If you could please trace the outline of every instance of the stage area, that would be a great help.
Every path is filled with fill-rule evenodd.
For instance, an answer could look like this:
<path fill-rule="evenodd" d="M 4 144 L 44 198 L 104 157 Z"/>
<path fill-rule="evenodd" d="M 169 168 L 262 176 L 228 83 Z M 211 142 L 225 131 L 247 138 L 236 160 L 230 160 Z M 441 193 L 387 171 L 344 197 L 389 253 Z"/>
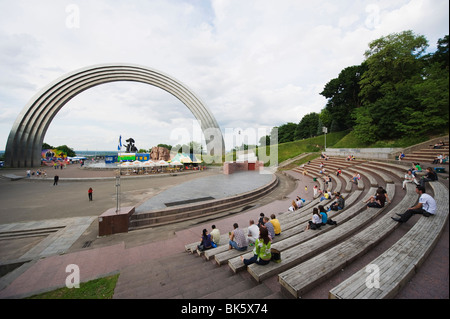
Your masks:
<path fill-rule="evenodd" d="M 162 209 L 179 205 L 196 202 L 201 202 L 202 200 L 221 199 L 248 192 L 257 189 L 270 183 L 273 178 L 273 174 L 268 172 L 263 173 L 255 171 L 247 171 L 243 172 L 239 172 L 229 175 L 220 174 L 191 180 L 175 186 L 160 193 L 137 206 L 135 212 L 139 213 Z"/>

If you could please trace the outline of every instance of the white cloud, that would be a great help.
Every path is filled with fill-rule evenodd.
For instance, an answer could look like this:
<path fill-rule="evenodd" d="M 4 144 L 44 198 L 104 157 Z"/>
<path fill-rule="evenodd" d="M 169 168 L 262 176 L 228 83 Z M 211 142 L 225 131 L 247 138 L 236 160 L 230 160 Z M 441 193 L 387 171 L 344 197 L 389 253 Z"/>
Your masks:
<path fill-rule="evenodd" d="M 269 128 L 289 122 L 298 122 L 307 113 L 320 111 L 325 106 L 325 99 L 319 94 L 327 82 L 338 75 L 342 69 L 362 62 L 369 42 L 385 35 L 410 29 L 427 37 L 433 50 L 438 39 L 448 34 L 448 0 L 375 0 L 370 2 L 361 0 L 332 1 L 266 0 L 215 0 L 207 1 L 175 0 L 95 1 L 21 0 L 23 1 L 0 1 L 0 149 L 4 149 L 9 132 L 15 119 L 29 100 L 42 88 L 59 77 L 73 70 L 95 64 L 121 62 L 145 65 L 171 75 L 192 89 L 209 107 L 222 128 Z M 165 91 L 137 83 L 120 82 L 95 87 L 76 96 L 54 118 L 44 140 L 53 145 L 66 144 L 76 149 L 115 150 L 119 135 L 135 138 L 137 147 L 148 148 L 159 143 L 177 144 L 169 139 L 175 128 L 194 139 L 193 116 L 182 103 Z"/>

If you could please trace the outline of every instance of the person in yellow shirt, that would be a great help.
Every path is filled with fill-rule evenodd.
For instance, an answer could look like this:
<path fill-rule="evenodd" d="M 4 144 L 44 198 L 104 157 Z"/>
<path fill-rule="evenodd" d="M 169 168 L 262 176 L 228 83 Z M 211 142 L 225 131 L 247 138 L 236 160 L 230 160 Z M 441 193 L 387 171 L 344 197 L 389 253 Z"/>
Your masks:
<path fill-rule="evenodd" d="M 275 214 L 272 214 L 271 217 L 270 224 L 271 222 L 274 228 L 275 236 L 277 236 L 281 234 L 281 226 L 279 220 L 277 219 L 276 218 Z"/>

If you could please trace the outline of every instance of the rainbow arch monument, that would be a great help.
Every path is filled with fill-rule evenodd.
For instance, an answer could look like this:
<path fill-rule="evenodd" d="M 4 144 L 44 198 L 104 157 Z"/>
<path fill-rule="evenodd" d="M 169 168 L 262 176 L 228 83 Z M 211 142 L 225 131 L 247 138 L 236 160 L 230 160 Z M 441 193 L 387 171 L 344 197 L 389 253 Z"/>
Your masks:
<path fill-rule="evenodd" d="M 97 85 L 119 81 L 131 81 L 145 83 L 163 89 L 177 98 L 191 111 L 200 124 L 205 140 L 208 154 L 221 157 L 225 150 L 223 135 L 215 118 L 207 107 L 196 94 L 179 81 L 168 75 L 161 72 L 144 66 L 129 64 L 101 64 L 83 68 L 69 73 L 59 78 L 45 87 L 34 96 L 23 109 L 17 118 L 8 137 L 5 153 L 5 166 L 12 167 L 38 167 L 41 163 L 41 149 L 46 132 L 51 122 L 61 108 L 70 100 L 78 94 Z"/>

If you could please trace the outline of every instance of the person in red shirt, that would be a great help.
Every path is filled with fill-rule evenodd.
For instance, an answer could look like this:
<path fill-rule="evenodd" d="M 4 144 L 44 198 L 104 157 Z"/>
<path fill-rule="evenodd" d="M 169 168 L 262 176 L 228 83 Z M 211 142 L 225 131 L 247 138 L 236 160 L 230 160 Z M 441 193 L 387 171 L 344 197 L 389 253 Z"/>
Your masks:
<path fill-rule="evenodd" d="M 88 191 L 89 202 L 90 201 L 94 200 L 93 199 L 93 189 L 90 187 Z"/>

